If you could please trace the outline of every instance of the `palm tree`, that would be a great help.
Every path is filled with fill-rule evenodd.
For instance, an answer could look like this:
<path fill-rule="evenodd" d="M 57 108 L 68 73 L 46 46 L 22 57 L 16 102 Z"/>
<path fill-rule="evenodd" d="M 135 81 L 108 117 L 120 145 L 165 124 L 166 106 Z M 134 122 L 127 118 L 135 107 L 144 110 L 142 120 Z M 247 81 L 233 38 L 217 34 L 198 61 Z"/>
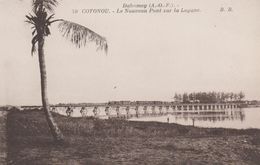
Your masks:
<path fill-rule="evenodd" d="M 107 51 L 108 48 L 106 39 L 93 31 L 81 25 L 68 21 L 61 19 L 53 19 L 54 15 L 54 9 L 58 4 L 58 0 L 32 0 L 33 13 L 26 15 L 26 22 L 32 25 L 32 36 L 33 34 L 31 54 L 33 55 L 36 51 L 36 46 L 38 46 L 38 54 L 40 71 L 41 79 L 41 90 L 42 104 L 50 130 L 55 142 L 60 142 L 64 141 L 64 137 L 54 120 L 50 111 L 50 108 L 48 100 L 47 91 L 47 77 L 46 70 L 44 49 L 45 37 L 51 34 L 50 31 L 50 25 L 57 22 L 58 23 L 58 27 L 62 33 L 64 37 L 68 39 L 79 48 L 86 45 L 87 42 L 95 42 L 98 49 Z"/>

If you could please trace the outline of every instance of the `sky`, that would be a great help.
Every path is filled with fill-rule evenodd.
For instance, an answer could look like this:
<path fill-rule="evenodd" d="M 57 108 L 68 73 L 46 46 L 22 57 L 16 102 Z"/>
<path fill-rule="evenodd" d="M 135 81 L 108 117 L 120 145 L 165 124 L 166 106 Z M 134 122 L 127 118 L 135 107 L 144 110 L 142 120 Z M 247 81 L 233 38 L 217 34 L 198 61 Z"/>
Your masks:
<path fill-rule="evenodd" d="M 59 103 L 104 102 L 115 100 L 150 100 L 171 101 L 175 93 L 207 91 L 216 91 L 235 92 L 244 91 L 247 99 L 260 99 L 260 74 L 260 68 L 259 64 L 260 58 L 260 24 L 259 20 L 260 14 L 260 0 L 194 0 L 172 1 L 180 7 L 189 8 L 199 8 L 201 12 L 197 13 L 167 14 L 73 14 L 72 9 L 107 8 L 113 10 L 121 7 L 123 3 L 149 3 L 153 1 L 127 0 L 108 0 L 104 1 L 98 0 L 62 0 L 56 10 L 56 18 L 61 18 L 84 25 L 106 38 L 109 46 L 108 55 L 101 51 L 96 51 L 96 46 L 92 43 L 83 48 L 78 49 L 62 36 L 55 24 L 51 27 L 52 34 L 46 38 L 45 49 L 47 72 L 49 102 L 53 104 Z M 0 105 L 41 105 L 40 86 L 40 75 L 37 54 L 31 56 L 30 52 L 32 39 L 30 26 L 24 22 L 26 14 L 31 12 L 30 0 L 0 0 L 0 20 L 2 20 L 0 28 L 0 78 Z M 232 7 L 233 12 L 219 12 L 221 7 Z M 170 2 L 164 0 L 160 2 Z"/>

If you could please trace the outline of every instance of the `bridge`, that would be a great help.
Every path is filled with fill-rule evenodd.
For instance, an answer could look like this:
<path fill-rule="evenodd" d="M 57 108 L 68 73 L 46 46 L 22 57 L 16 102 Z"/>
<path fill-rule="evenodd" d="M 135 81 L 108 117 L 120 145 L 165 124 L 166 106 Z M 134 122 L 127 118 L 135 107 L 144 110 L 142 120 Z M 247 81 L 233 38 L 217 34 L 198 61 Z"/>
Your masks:
<path fill-rule="evenodd" d="M 206 112 L 215 112 L 220 111 L 226 109 L 230 109 L 241 108 L 240 104 L 234 103 L 227 103 L 205 104 L 201 104 L 197 103 L 195 104 L 177 104 L 155 105 L 138 105 L 140 104 L 132 105 L 111 105 L 105 104 L 85 106 L 80 105 L 68 106 L 51 106 L 51 111 L 65 115 L 70 116 L 74 113 L 79 114 L 76 116 L 88 117 L 86 116 L 91 116 L 99 118 L 122 118 L 127 119 L 135 117 L 140 118 L 138 117 L 157 116 L 161 116 L 170 114 L 187 113 L 202 114 Z M 19 110 L 41 109 L 41 106 L 22 106 Z"/>

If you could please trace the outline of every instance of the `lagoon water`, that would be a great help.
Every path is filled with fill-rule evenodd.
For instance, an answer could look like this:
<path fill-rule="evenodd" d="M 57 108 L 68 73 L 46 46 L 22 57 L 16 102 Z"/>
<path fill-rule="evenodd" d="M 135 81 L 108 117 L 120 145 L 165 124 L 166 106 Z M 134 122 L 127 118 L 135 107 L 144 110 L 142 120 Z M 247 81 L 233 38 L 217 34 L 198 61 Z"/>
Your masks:
<path fill-rule="evenodd" d="M 196 113 L 187 111 L 185 112 L 174 112 L 174 114 L 162 116 L 157 116 L 141 117 L 134 117 L 127 120 L 134 121 L 150 121 L 163 122 L 167 123 L 168 122 L 167 118 L 169 118 L 169 123 L 175 123 L 183 125 L 193 125 L 199 127 L 205 127 L 228 128 L 243 129 L 252 128 L 256 128 L 260 129 L 260 107 L 255 108 L 243 108 L 215 110 L 211 111 Z M 108 118 L 105 112 L 105 107 L 99 107 L 98 117 L 104 119 Z M 82 117 L 80 111 L 80 107 L 73 109 L 72 117 Z M 88 112 L 85 116 L 94 116 L 93 107 L 86 107 Z M 113 107 L 110 111 L 110 115 L 116 117 L 116 111 Z M 59 109 L 58 113 L 63 114 L 61 115 L 66 115 L 66 109 Z M 130 115 L 135 116 L 135 110 L 130 108 Z M 125 108 L 121 106 L 121 115 L 125 115 Z M 158 108 L 154 109 L 157 113 L 159 112 Z M 142 107 L 139 108 L 142 109 Z"/>
<path fill-rule="evenodd" d="M 230 109 L 220 110 L 213 112 L 209 112 L 197 114 L 191 113 L 181 113 L 172 115 L 153 117 L 137 118 L 133 118 L 129 120 L 133 121 L 151 121 L 164 122 L 168 122 L 167 119 L 169 116 L 169 123 L 175 123 L 183 125 L 193 125 L 198 127 L 231 128 L 239 129 L 256 128 L 260 129 L 260 107 L 256 107 L 258 108 L 246 108 Z"/>

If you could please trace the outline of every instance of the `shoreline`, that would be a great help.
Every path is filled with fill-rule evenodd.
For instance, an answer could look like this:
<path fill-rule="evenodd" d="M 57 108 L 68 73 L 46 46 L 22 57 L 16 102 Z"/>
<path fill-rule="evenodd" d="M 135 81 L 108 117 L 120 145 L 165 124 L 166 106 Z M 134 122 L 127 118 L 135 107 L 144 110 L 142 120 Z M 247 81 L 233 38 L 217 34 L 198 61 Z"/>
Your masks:
<path fill-rule="evenodd" d="M 117 119 L 103 120 L 91 117 L 87 118 L 68 118 L 54 113 L 55 120 L 66 137 L 66 144 L 63 146 L 55 146 L 52 141 L 43 112 L 38 111 L 14 111 L 9 113 L 7 119 L 8 137 L 8 161 L 26 165 L 33 164 L 63 164 L 135 164 L 233 164 L 257 164 L 260 160 L 260 129 L 242 129 L 242 130 L 218 128 L 200 128 L 189 126 L 184 126 L 172 123 L 173 124 L 154 122 L 129 121 Z"/>

